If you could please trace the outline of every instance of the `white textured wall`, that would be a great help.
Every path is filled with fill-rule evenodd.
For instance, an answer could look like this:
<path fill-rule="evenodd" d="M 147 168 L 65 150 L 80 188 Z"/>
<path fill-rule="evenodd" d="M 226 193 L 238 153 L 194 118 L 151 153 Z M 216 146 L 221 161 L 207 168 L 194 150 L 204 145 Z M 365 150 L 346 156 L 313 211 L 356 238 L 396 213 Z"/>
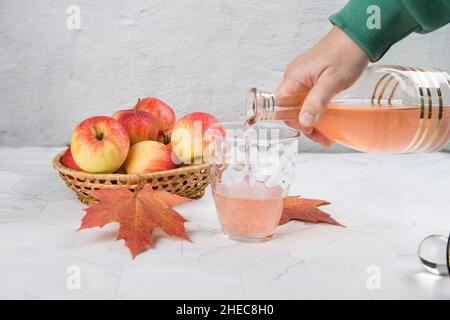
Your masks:
<path fill-rule="evenodd" d="M 315 43 L 330 27 L 328 16 L 342 6 L 346 1 L 264 0 L 191 0 L 167 1 L 145 0 L 132 1 L 106 0 L 87 1 L 75 0 L 0 0 L 0 145 L 61 145 L 67 143 L 74 126 L 84 118 L 95 115 L 108 115 L 119 108 L 133 105 L 139 96 L 153 95 L 163 99 L 175 108 L 177 115 L 192 111 L 206 111 L 214 113 L 222 120 L 243 119 L 243 99 L 247 88 L 253 85 L 269 89 L 276 88 L 282 77 L 284 68 L 291 59 Z M 394 47 L 382 61 L 395 63 L 448 68 L 450 45 L 448 26 L 430 35 L 414 35 Z M 71 31 L 66 28 L 66 9 L 72 3 L 81 8 L 81 30 Z M 311 144 L 305 143 L 303 148 L 311 148 Z"/>

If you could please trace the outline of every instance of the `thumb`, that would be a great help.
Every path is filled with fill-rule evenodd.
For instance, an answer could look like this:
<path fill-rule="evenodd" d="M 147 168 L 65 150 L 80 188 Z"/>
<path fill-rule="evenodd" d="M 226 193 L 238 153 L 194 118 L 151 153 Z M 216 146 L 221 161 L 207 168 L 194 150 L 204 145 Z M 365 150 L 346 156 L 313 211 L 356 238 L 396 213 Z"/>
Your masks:
<path fill-rule="evenodd" d="M 329 103 L 333 96 L 339 92 L 341 86 L 340 81 L 333 77 L 322 75 L 317 81 L 306 97 L 303 104 L 299 117 L 299 123 L 304 127 L 308 128 L 314 126 L 325 112 Z"/>

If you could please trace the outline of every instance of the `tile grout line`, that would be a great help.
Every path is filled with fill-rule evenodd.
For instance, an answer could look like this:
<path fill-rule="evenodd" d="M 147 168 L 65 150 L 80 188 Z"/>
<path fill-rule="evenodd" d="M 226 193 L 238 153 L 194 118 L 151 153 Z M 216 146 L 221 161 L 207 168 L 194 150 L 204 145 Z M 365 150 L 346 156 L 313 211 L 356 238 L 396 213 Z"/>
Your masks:
<path fill-rule="evenodd" d="M 116 286 L 114 291 L 113 298 L 114 300 L 118 300 L 118 297 L 117 297 L 120 285 L 122 279 L 123 269 L 120 269 L 119 271 L 119 275 Z"/>

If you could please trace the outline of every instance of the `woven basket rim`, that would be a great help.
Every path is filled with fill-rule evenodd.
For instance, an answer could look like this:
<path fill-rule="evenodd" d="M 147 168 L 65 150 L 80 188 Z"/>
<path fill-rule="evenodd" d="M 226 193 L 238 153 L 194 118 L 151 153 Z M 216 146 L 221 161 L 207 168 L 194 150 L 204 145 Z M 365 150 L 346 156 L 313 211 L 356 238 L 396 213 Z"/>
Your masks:
<path fill-rule="evenodd" d="M 94 173 L 90 173 L 82 171 L 75 170 L 67 167 L 63 165 L 60 160 L 66 151 L 62 151 L 53 158 L 52 162 L 52 166 L 58 171 L 65 174 L 72 176 L 76 178 L 109 179 L 118 179 L 122 178 L 129 179 L 136 179 L 143 178 L 147 179 L 156 177 L 160 177 L 162 175 L 175 175 L 185 173 L 186 171 L 208 169 L 209 165 L 205 164 L 190 165 L 169 170 L 160 171 L 151 173 L 133 174 L 124 174 L 112 173 L 108 174 Z"/>

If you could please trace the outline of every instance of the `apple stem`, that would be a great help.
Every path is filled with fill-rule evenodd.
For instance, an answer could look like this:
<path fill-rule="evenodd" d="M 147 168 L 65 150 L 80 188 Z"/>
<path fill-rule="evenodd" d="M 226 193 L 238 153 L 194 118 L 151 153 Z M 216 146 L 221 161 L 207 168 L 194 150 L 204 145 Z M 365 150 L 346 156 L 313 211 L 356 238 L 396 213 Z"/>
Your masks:
<path fill-rule="evenodd" d="M 170 142 L 170 136 L 165 134 L 164 137 L 164 144 L 168 145 Z"/>

